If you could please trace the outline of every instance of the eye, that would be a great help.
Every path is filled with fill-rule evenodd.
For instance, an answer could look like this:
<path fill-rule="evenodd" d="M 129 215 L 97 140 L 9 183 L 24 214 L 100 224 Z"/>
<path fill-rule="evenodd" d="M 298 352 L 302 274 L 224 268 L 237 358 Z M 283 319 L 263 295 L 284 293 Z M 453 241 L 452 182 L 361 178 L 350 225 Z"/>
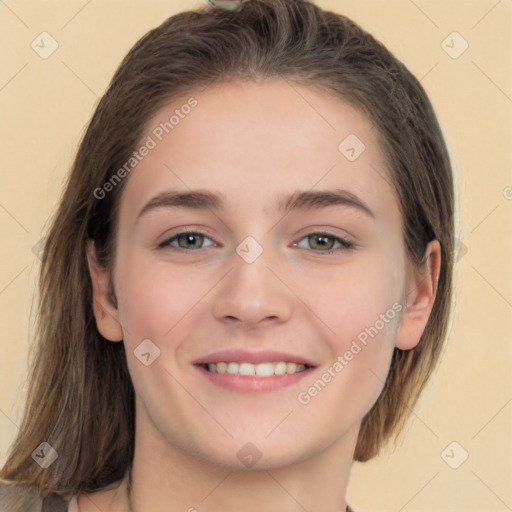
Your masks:
<path fill-rule="evenodd" d="M 173 249 L 188 251 L 194 251 L 201 248 L 202 242 L 206 239 L 210 239 L 205 234 L 199 231 L 188 231 L 180 232 L 165 240 L 158 245 L 159 248 L 164 248 L 169 247 Z M 178 247 L 171 244 L 175 241 L 177 241 Z"/>
<path fill-rule="evenodd" d="M 316 246 L 321 249 L 313 251 L 327 254 L 331 254 L 342 251 L 354 248 L 354 244 L 346 239 L 333 235 L 329 233 L 321 232 L 316 232 L 305 236 L 302 240 L 306 240 L 311 245 Z M 339 247 L 332 250 L 333 244 L 339 243 Z M 328 240 L 332 240 L 331 244 Z M 298 245 L 295 242 L 294 246 Z"/>
<path fill-rule="evenodd" d="M 323 253 L 329 255 L 338 252 L 355 248 L 353 243 L 345 239 L 329 233 L 321 232 L 315 232 L 305 236 L 301 240 L 307 240 L 310 246 L 312 245 L 315 252 Z M 181 250 L 187 252 L 193 252 L 203 248 L 203 243 L 205 239 L 211 240 L 207 235 L 199 231 L 186 230 L 175 234 L 171 237 L 158 244 L 158 248 L 170 248 L 173 250 Z M 331 248 L 337 243 L 340 245 L 335 249 Z M 175 241 L 179 246 L 173 245 Z M 292 245 L 298 246 L 297 242 Z"/>

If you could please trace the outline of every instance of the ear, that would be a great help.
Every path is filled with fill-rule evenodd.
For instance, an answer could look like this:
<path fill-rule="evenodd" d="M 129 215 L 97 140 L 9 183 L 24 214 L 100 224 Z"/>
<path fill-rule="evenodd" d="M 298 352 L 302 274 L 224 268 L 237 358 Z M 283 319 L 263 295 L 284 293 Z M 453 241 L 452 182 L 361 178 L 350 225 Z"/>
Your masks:
<path fill-rule="evenodd" d="M 88 241 L 87 248 L 87 260 L 93 288 L 93 309 L 97 327 L 102 336 L 108 340 L 113 341 L 123 341 L 123 330 L 119 319 L 112 288 L 110 274 L 98 264 L 94 241 Z"/>
<path fill-rule="evenodd" d="M 438 240 L 432 240 L 427 246 L 425 253 L 425 264 L 423 269 L 419 271 L 411 266 L 408 269 L 408 274 L 406 282 L 406 293 L 405 302 L 406 306 L 402 311 L 399 329 L 397 334 L 395 343 L 396 347 L 402 350 L 408 350 L 414 348 L 419 342 L 431 313 L 436 295 L 441 262 L 441 248 Z"/>

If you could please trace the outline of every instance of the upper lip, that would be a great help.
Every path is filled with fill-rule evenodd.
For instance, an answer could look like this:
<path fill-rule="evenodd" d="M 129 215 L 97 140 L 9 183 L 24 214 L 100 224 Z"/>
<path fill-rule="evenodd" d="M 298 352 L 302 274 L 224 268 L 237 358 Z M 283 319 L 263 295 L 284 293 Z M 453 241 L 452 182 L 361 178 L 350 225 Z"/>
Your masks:
<path fill-rule="evenodd" d="M 193 364 L 205 364 L 223 362 L 236 362 L 241 363 L 245 362 L 255 364 L 267 362 L 291 362 L 308 366 L 316 366 L 315 364 L 306 358 L 288 353 L 284 352 L 267 350 L 266 351 L 252 352 L 242 350 L 232 349 L 213 353 L 207 356 L 198 359 L 193 362 Z"/>

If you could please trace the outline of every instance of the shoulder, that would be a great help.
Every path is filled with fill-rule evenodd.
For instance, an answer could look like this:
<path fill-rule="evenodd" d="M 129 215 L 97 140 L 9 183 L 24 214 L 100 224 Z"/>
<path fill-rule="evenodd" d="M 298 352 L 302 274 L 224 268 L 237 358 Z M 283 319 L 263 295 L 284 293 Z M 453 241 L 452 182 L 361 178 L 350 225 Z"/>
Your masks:
<path fill-rule="evenodd" d="M 0 480 L 0 508 L 1 512 L 68 512 L 68 507 L 69 501 L 55 493 L 52 493 L 43 497 L 37 488 L 23 483 Z"/>
<path fill-rule="evenodd" d="M 3 480 L 0 483 L 0 510 L 3 512 L 41 512 L 42 500 L 37 489 L 24 485 Z"/>
<path fill-rule="evenodd" d="M 102 510 L 109 510 L 111 504 L 119 491 L 123 489 L 124 479 L 114 482 L 92 492 L 79 494 L 72 496 L 68 495 L 67 498 L 60 494 L 56 493 L 50 493 L 46 495 L 42 495 L 37 487 L 20 482 L 5 480 L 0 478 L 0 512 L 78 512 L 80 507 L 80 512 L 98 511 L 98 505 L 102 505 Z"/>

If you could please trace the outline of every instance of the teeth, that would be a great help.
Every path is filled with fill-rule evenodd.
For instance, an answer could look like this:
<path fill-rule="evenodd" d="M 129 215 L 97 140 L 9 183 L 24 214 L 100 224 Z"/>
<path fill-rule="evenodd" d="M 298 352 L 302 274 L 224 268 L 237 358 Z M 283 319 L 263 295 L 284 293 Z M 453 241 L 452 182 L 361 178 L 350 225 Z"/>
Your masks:
<path fill-rule="evenodd" d="M 250 376 L 267 377 L 277 375 L 292 374 L 304 371 L 306 369 L 305 365 L 288 362 L 280 362 L 274 363 L 270 362 L 257 364 L 253 364 L 244 362 L 240 364 L 236 362 L 220 362 L 207 364 L 208 370 L 212 373 L 233 374 L 237 374 L 245 376 Z"/>
<path fill-rule="evenodd" d="M 227 367 L 227 373 L 230 374 L 234 374 L 239 373 L 239 367 L 238 363 L 234 362 L 230 362 Z"/>

